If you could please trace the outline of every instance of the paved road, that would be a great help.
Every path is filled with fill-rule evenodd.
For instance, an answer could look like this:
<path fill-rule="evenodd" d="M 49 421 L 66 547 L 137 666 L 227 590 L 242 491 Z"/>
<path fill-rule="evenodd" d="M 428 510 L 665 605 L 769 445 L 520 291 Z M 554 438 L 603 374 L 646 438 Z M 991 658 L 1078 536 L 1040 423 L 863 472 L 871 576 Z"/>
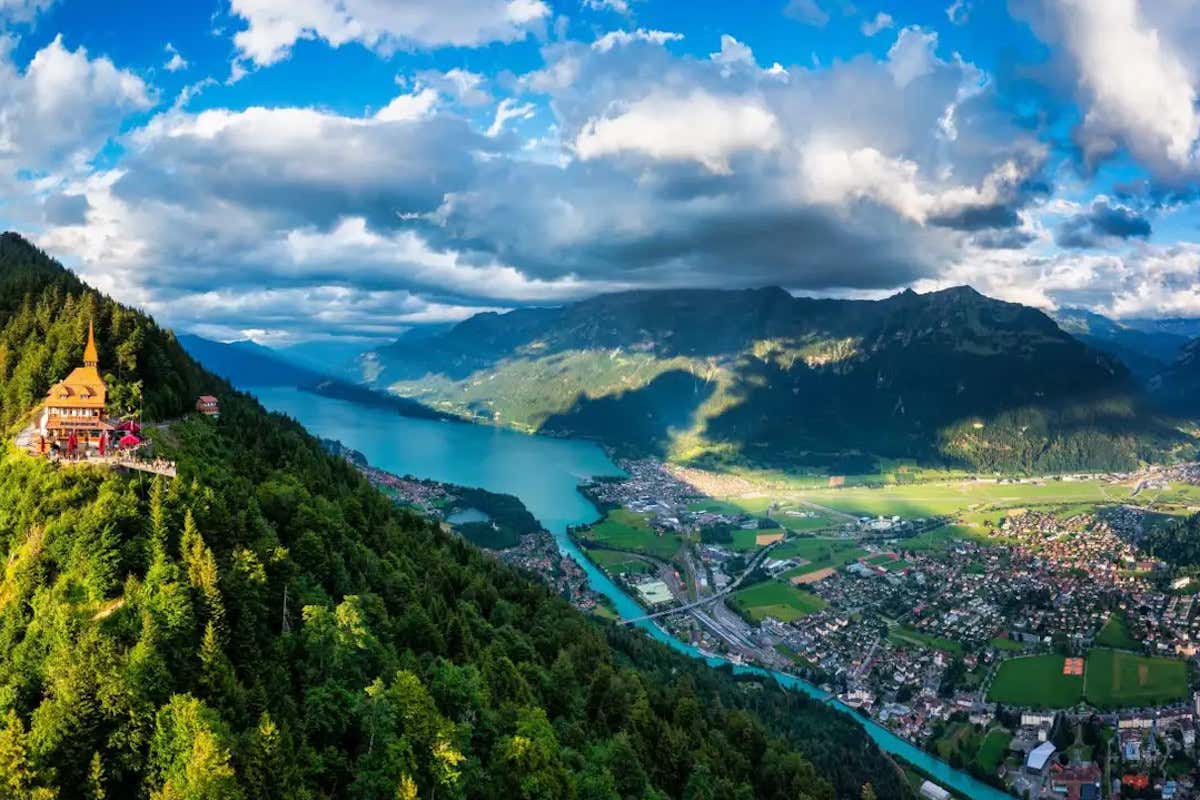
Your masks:
<path fill-rule="evenodd" d="M 721 591 L 681 606 L 676 606 L 660 611 L 633 618 L 619 620 L 618 624 L 631 624 L 683 612 L 689 611 L 711 603 L 734 591 L 743 581 L 780 542 L 776 542 L 766 547 L 755 556 L 742 574 Z"/>

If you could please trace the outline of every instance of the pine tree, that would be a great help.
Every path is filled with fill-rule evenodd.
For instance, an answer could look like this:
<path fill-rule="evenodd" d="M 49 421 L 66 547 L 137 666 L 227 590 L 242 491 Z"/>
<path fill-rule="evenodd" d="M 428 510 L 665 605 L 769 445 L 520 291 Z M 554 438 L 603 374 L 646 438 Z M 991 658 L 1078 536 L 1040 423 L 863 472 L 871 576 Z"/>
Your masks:
<path fill-rule="evenodd" d="M 89 800 L 106 800 L 107 795 L 104 788 L 105 776 L 100 755 L 98 751 L 93 753 L 89 768 L 87 782 L 85 789 L 85 797 Z"/>

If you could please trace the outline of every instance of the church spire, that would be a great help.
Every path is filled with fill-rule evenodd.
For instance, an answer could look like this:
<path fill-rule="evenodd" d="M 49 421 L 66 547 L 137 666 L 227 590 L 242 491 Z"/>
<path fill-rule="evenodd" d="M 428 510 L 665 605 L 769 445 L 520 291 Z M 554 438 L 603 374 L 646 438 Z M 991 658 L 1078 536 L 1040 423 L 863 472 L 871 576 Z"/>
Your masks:
<path fill-rule="evenodd" d="M 97 367 L 99 362 L 97 348 L 95 342 L 93 324 L 90 320 L 89 324 L 88 339 L 83 358 L 84 365 L 88 367 Z"/>

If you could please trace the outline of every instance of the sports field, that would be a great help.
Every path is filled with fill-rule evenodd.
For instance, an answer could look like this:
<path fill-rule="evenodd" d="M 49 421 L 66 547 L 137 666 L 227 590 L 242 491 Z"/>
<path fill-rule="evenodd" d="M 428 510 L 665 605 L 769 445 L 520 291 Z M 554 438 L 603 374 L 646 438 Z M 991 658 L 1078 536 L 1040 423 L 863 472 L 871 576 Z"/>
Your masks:
<path fill-rule="evenodd" d="M 1181 660 L 1155 657 L 1146 657 L 1112 649 L 1096 648 L 1089 652 L 1086 671 L 1085 696 L 1090 703 L 1101 708 L 1111 708 L 1160 704 L 1183 699 L 1187 694 L 1186 664 Z"/>
<path fill-rule="evenodd" d="M 1082 699 L 1084 688 L 1084 676 L 1064 675 L 1064 656 L 1050 654 L 1008 659 L 1002 663 L 988 692 L 987 701 L 1025 707 L 1058 709 L 1073 706 Z"/>
<path fill-rule="evenodd" d="M 1168 703 L 1184 699 L 1188 692 L 1186 666 L 1182 660 L 1157 657 L 1147 657 L 1108 648 L 1092 648 L 1085 657 L 1083 677 L 1064 674 L 1064 657 L 1057 655 L 1043 655 L 1009 659 L 1001 664 L 988 695 L 988 700 L 1012 705 L 1042 708 L 1065 708 L 1075 705 L 1082 699 L 1099 708 L 1115 708 Z"/>
<path fill-rule="evenodd" d="M 784 622 L 788 622 L 826 607 L 825 601 L 816 595 L 779 581 L 771 580 L 739 590 L 732 595 L 732 603 L 755 623 L 769 616 Z"/>
<path fill-rule="evenodd" d="M 623 509 L 616 509 L 609 512 L 604 519 L 579 535 L 585 542 L 594 543 L 606 548 L 644 553 L 666 560 L 670 559 L 679 548 L 681 541 L 677 535 L 668 533 L 661 535 L 649 526 L 646 515 L 636 513 Z"/>

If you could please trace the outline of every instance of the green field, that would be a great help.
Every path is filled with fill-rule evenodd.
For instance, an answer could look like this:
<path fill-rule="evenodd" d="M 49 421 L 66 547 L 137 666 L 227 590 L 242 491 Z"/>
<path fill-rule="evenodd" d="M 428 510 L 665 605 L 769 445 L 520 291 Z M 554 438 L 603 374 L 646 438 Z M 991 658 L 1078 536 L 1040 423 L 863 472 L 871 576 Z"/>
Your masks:
<path fill-rule="evenodd" d="M 1094 643 L 1099 646 L 1124 650 L 1140 650 L 1140 644 L 1130 636 L 1124 617 L 1118 613 L 1113 613 L 1095 638 Z"/>
<path fill-rule="evenodd" d="M 889 629 L 888 634 L 889 640 L 900 646 L 918 646 L 928 649 L 941 650 L 956 655 L 960 655 L 964 652 L 962 644 L 956 641 L 929 635 L 904 626 L 900 626 Z"/>
<path fill-rule="evenodd" d="M 619 551 L 594 548 L 588 551 L 588 557 L 611 574 L 617 575 L 634 574 L 644 574 L 653 571 L 654 567 L 643 560 Z"/>
<path fill-rule="evenodd" d="M 1089 652 L 1087 665 L 1085 694 L 1089 702 L 1101 708 L 1159 704 L 1183 699 L 1187 694 L 1187 678 L 1185 661 L 1175 659 L 1140 656 L 1117 650 L 1097 648 Z"/>
<path fill-rule="evenodd" d="M 809 563 L 784 572 L 781 577 L 786 579 L 831 567 L 835 569 L 866 554 L 854 541 L 813 537 L 804 537 L 782 543 L 772 551 L 771 556 L 779 560 L 791 558 L 803 559 Z"/>
<path fill-rule="evenodd" d="M 1039 483 L 957 482 L 871 488 L 858 487 L 808 490 L 795 493 L 797 498 L 846 513 L 865 516 L 899 516 L 908 518 L 955 515 L 970 509 L 1001 509 L 1014 507 L 1124 502 L 1131 492 L 1130 487 L 1111 485 L 1098 481 L 1059 481 L 1048 479 Z"/>
<path fill-rule="evenodd" d="M 768 517 L 786 530 L 803 533 L 830 527 L 845 521 L 832 515 L 796 502 L 780 500 L 770 496 L 733 497 L 725 500 L 708 499 L 692 503 L 687 508 L 693 511 L 709 511 L 732 515 L 745 514 Z M 788 511 L 804 514 L 798 517 Z"/>
<path fill-rule="evenodd" d="M 942 760 L 949 760 L 953 752 L 957 751 L 968 759 L 975 753 L 981 742 L 981 738 L 972 725 L 965 723 L 953 723 L 948 726 L 945 734 L 934 742 L 934 749 Z"/>
<path fill-rule="evenodd" d="M 1002 729 L 993 729 L 985 736 L 976 756 L 976 762 L 986 775 L 994 775 L 999 765 L 1004 759 L 1013 735 Z"/>
<path fill-rule="evenodd" d="M 767 616 L 773 617 L 783 622 L 788 622 L 819 610 L 826 606 L 825 601 L 816 595 L 779 581 L 770 580 L 739 590 L 732 595 L 732 603 L 753 622 L 759 622 Z"/>
<path fill-rule="evenodd" d="M 659 534 L 649 526 L 646 515 L 634 513 L 624 509 L 616 509 L 611 511 L 599 522 L 579 535 L 583 542 L 605 548 L 643 553 L 665 560 L 670 560 L 680 546 L 681 540 L 677 534 Z"/>
<path fill-rule="evenodd" d="M 732 546 L 735 550 L 744 551 L 757 549 L 759 546 L 756 541 L 757 537 L 760 533 L 769 533 L 773 531 L 746 530 L 735 530 L 732 535 Z M 773 532 L 782 532 L 778 528 Z"/>
<path fill-rule="evenodd" d="M 1063 656 L 1043 655 L 1009 659 L 1001 664 L 988 696 L 988 700 L 1013 705 L 1044 708 L 1065 708 L 1075 705 L 1082 699 L 1099 708 L 1112 708 L 1159 704 L 1181 700 L 1186 697 L 1188 689 L 1185 663 L 1178 659 L 1147 657 L 1105 648 L 1093 648 L 1087 655 L 1084 677 L 1062 675 Z"/>
<path fill-rule="evenodd" d="M 988 701 L 1025 707 L 1058 709 L 1073 706 L 1083 698 L 1084 677 L 1063 675 L 1064 658 L 1059 655 L 1038 655 L 1008 659 L 1001 664 L 988 693 Z"/>

